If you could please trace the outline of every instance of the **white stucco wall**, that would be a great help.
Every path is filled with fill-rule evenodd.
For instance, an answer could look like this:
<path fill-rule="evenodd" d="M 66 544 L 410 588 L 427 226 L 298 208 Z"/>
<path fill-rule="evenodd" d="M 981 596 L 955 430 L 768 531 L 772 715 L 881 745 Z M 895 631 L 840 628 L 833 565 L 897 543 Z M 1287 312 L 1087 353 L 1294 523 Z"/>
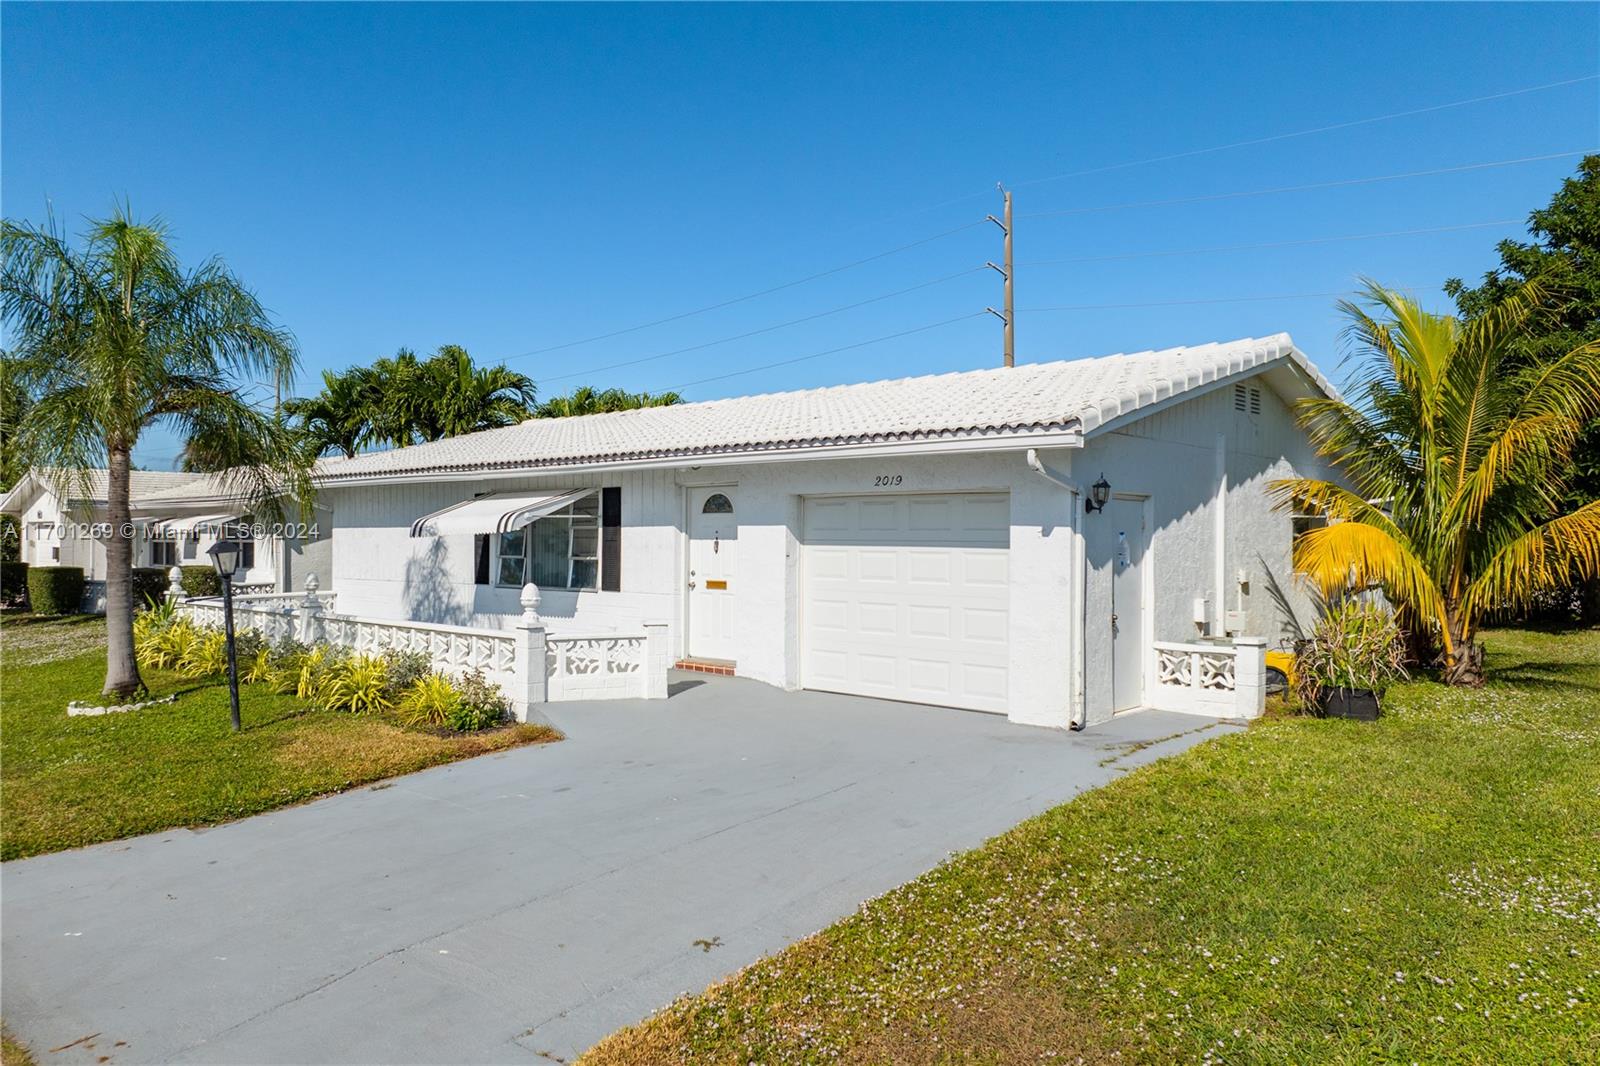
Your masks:
<path fill-rule="evenodd" d="M 465 625 L 509 627 L 520 613 L 519 590 L 474 584 L 474 543 L 471 535 L 413 538 L 408 534 L 414 519 L 486 491 L 509 492 L 533 487 L 622 487 L 623 559 L 621 592 L 544 590 L 541 611 L 555 629 L 598 632 L 635 628 L 647 621 L 669 621 L 676 641 L 681 566 L 679 528 L 683 520 L 683 499 L 669 471 L 651 471 L 579 477 L 543 477 L 504 481 L 328 488 L 319 492 L 318 506 L 331 511 L 334 533 L 330 558 L 335 581 L 322 587 L 336 589 L 340 613 Z"/>
<path fill-rule="evenodd" d="M 1075 523 L 1081 522 L 1088 556 L 1084 638 L 1087 721 L 1092 724 L 1110 718 L 1110 581 L 1115 539 L 1073 505 L 1071 495 L 1027 467 L 1023 450 L 878 459 L 838 459 L 471 482 L 326 488 L 318 504 L 331 509 L 334 528 L 331 559 L 341 613 L 496 627 L 510 626 L 519 612 L 518 590 L 474 584 L 472 536 L 410 538 L 414 519 L 482 492 L 533 488 L 621 486 L 623 562 L 621 593 L 544 590 L 541 612 L 557 632 L 634 630 L 647 620 L 669 624 L 673 656 L 684 654 L 687 494 L 692 488 L 728 487 L 739 528 L 735 607 L 738 674 L 788 689 L 799 686 L 802 501 L 810 495 L 879 494 L 875 477 L 898 474 L 897 493 L 1007 492 L 1010 512 L 1009 716 L 1020 723 L 1065 727 L 1073 713 L 1072 650 L 1078 627 L 1070 596 L 1078 574 Z M 1221 632 L 1223 612 L 1234 607 L 1237 571 L 1247 572 L 1243 631 L 1276 642 L 1290 627 L 1270 589 L 1275 580 L 1304 624 L 1310 615 L 1289 570 L 1291 518 L 1273 508 L 1265 488 L 1272 480 L 1298 472 L 1324 475 L 1286 405 L 1263 375 L 1247 382 L 1260 390 L 1260 412 L 1236 411 L 1231 385 L 1090 437 L 1085 448 L 1044 451 L 1046 465 L 1086 486 L 1103 473 L 1116 492 L 1148 498 L 1147 635 L 1159 640 L 1191 640 L 1203 632 L 1192 623 L 1194 598 L 1210 599 L 1210 632 Z M 1226 481 L 1222 588 L 1218 589 L 1217 523 L 1220 438 Z M 1144 647 L 1146 677 L 1154 656 Z"/>
<path fill-rule="evenodd" d="M 1294 618 L 1308 628 L 1312 618 L 1308 599 L 1291 571 L 1291 516 L 1276 510 L 1266 488 L 1273 480 L 1293 476 L 1331 477 L 1295 423 L 1292 411 L 1263 375 L 1244 383 L 1260 390 L 1261 413 L 1237 412 L 1231 385 L 1090 438 L 1072 460 L 1075 479 L 1086 486 L 1103 474 L 1115 492 L 1149 496 L 1152 519 L 1146 573 L 1154 606 L 1153 639 L 1180 642 L 1222 632 L 1224 612 L 1235 607 L 1238 570 L 1246 573 L 1243 634 L 1265 637 L 1271 646 L 1291 634 Z M 1114 541 L 1092 515 L 1086 523 L 1090 575 L 1087 587 L 1085 650 L 1088 722 L 1102 721 L 1110 716 L 1110 579 Z M 1224 544 L 1222 589 L 1217 584 L 1216 546 L 1219 435 L 1225 450 Z M 1204 630 L 1193 623 L 1195 597 L 1209 599 L 1209 624 Z M 1282 593 L 1288 614 L 1271 594 L 1274 582 Z"/>

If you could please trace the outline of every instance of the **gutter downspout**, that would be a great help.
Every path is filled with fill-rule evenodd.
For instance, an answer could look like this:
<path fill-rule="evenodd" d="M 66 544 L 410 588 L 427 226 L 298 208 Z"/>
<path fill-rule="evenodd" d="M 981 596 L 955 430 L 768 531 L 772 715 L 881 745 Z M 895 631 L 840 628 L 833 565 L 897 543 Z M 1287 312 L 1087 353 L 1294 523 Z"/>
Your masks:
<path fill-rule="evenodd" d="M 1070 649 L 1071 713 L 1068 729 L 1081 732 L 1086 723 L 1085 647 L 1087 612 L 1086 586 L 1087 582 L 1087 554 L 1083 528 L 1083 513 L 1079 503 L 1085 498 L 1083 490 L 1076 484 L 1060 477 L 1047 469 L 1040 458 L 1036 448 L 1026 451 L 1026 463 L 1035 473 L 1072 494 L 1072 527 L 1075 537 L 1073 550 L 1077 557 L 1068 610 L 1078 619 L 1078 631 Z"/>

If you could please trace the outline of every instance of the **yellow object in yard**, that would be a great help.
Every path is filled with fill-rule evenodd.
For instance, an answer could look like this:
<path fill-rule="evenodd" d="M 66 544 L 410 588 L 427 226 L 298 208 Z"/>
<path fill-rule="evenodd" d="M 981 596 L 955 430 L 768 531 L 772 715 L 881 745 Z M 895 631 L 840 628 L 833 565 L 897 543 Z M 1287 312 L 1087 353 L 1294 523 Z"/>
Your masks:
<path fill-rule="evenodd" d="M 1276 670 L 1282 673 L 1287 684 L 1292 686 L 1295 679 L 1295 673 L 1294 669 L 1295 657 L 1293 653 L 1284 651 L 1268 651 L 1265 655 L 1265 665 L 1268 670 Z"/>

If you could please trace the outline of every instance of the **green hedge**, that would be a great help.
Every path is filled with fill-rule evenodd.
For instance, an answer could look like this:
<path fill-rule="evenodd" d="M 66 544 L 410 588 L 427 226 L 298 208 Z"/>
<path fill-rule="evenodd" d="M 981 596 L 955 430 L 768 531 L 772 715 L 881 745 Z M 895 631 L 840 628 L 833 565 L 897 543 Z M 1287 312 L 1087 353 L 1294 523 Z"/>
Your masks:
<path fill-rule="evenodd" d="M 222 591 L 220 578 L 212 565 L 183 565 L 181 583 L 188 596 L 220 596 Z"/>
<path fill-rule="evenodd" d="M 31 566 L 27 575 L 28 598 L 33 612 L 42 615 L 60 615 L 80 613 L 85 583 L 84 570 L 80 567 L 51 566 L 47 567 Z"/>
<path fill-rule="evenodd" d="M 152 601 L 158 604 L 164 600 L 169 583 L 166 569 L 159 567 L 135 567 L 132 572 L 132 600 L 135 610 L 143 609 Z"/>
<path fill-rule="evenodd" d="M 0 606 L 21 606 L 27 602 L 28 563 L 15 561 L 0 562 Z"/>

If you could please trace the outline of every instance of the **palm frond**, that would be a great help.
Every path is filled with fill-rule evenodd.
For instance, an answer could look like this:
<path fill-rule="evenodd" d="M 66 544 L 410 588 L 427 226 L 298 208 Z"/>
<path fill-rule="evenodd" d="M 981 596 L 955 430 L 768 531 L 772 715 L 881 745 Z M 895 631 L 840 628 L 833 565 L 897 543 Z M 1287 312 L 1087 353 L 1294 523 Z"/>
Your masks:
<path fill-rule="evenodd" d="M 1527 605 L 1534 593 L 1555 588 L 1600 574 L 1600 501 L 1594 501 L 1577 510 L 1534 527 L 1501 548 L 1484 566 L 1465 591 L 1464 601 L 1473 612 L 1481 612 L 1494 607 Z"/>

